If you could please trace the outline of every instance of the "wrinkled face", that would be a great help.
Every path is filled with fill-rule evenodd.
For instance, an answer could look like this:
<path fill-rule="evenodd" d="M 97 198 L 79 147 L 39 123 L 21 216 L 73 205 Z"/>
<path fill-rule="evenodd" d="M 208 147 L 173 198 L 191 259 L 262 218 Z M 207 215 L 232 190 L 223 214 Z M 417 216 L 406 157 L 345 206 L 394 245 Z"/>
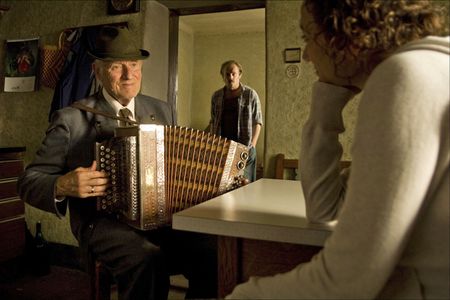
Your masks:
<path fill-rule="evenodd" d="M 94 64 L 94 68 L 96 77 L 102 84 L 102 85 L 110 95 L 119 101 L 122 105 L 126 105 L 130 102 L 132 98 L 136 96 L 140 90 L 142 75 L 142 60 L 124 61 L 111 61 L 113 62 L 96 60 Z"/>
<path fill-rule="evenodd" d="M 233 90 L 238 89 L 240 85 L 240 82 L 241 74 L 238 67 L 234 64 L 231 64 L 225 71 L 223 75 L 223 79 L 228 89 Z"/>
<path fill-rule="evenodd" d="M 339 57 L 336 55 L 332 57 L 331 52 L 325 40 L 324 35 L 320 33 L 319 28 L 316 24 L 311 14 L 303 4 L 301 12 L 301 19 L 300 26 L 303 33 L 303 38 L 306 45 L 302 55 L 304 60 L 313 64 L 320 81 L 338 85 L 346 86 L 356 84 L 359 80 L 358 78 L 362 75 L 360 68 L 355 58 L 351 55 L 341 53 Z"/>

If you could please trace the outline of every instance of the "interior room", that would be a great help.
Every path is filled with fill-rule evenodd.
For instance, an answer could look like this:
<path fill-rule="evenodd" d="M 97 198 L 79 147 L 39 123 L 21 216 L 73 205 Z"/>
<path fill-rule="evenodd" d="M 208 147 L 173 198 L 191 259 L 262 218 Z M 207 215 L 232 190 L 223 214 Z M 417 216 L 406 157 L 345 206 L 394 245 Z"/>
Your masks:
<path fill-rule="evenodd" d="M 304 88 L 316 79 L 312 67 L 299 61 L 291 63 L 285 61 L 284 49 L 303 48 L 298 27 L 301 1 L 165 1 L 140 1 L 138 8 L 124 13 L 113 14 L 108 11 L 108 1 L 16 1 L 0 0 L 0 36 L 4 41 L 39 37 L 39 47 L 57 46 L 62 32 L 67 29 L 124 22 L 139 35 L 143 48 L 151 50 L 151 58 L 144 62 L 142 93 L 170 103 L 175 108 L 178 125 L 204 130 L 209 123 L 211 94 L 224 85 L 219 72 L 221 63 L 229 59 L 240 61 L 244 69 L 242 82 L 257 90 L 261 101 L 264 123 L 257 147 L 258 177 L 274 178 L 275 172 L 275 158 L 278 153 L 284 153 L 287 158 L 297 158 L 300 145 L 301 126 L 308 114 L 309 89 Z M 32 92 L 0 92 L 0 147 L 5 148 L 20 148 L 20 158 L 24 167 L 31 162 L 47 128 L 55 89 L 38 82 Z M 36 223 L 41 222 L 43 235 L 52 248 L 53 268 L 69 266 L 71 272 L 79 271 L 84 274 L 76 260 L 78 256 L 78 243 L 71 232 L 68 215 L 62 218 L 35 208 L 25 203 L 18 222 L 26 226 L 26 230 L 14 228 L 14 236 L 20 231 L 19 246 L 7 258 L 23 259 L 25 237 L 29 240 L 36 235 Z M 7 278 L 20 277 L 23 266 L 20 262 L 21 267 L 7 265 L 4 272 Z M 350 125 L 344 145 L 349 144 L 354 120 L 351 110 L 345 114 Z M 0 50 L 0 65 L 6 65 L 6 51 L 3 46 Z M 5 69 L 0 67 L 1 85 L 5 80 Z M 293 76 L 288 74 L 289 67 L 298 70 Z M 55 273 L 56 278 L 73 275 Z M 81 282 L 89 282 L 89 277 L 82 277 Z M 349 151 L 345 148 L 345 156 L 349 158 Z M 182 277 L 180 285 L 186 285 Z"/>
<path fill-rule="evenodd" d="M 117 292 L 111 278 L 102 273 L 101 265 L 95 265 L 87 271 L 80 263 L 80 247 L 70 228 L 70 213 L 60 217 L 22 202 L 16 191 L 17 177 L 34 158 L 49 125 L 49 114 L 54 109 L 56 87 L 44 83 L 41 64 L 36 70 L 30 86 L 21 85 L 22 90 L 9 89 L 7 44 L 25 40 L 35 44 L 41 56 L 45 49 L 61 49 L 72 46 L 64 43 L 76 29 L 86 30 L 107 24 L 124 24 L 134 32 L 143 49 L 149 49 L 151 55 L 143 64 L 141 93 L 168 103 L 178 125 L 203 131 L 208 127 L 211 114 L 211 95 L 225 85 L 219 70 L 223 62 L 232 59 L 239 61 L 244 67 L 241 82 L 257 90 L 261 103 L 263 124 L 257 146 L 257 180 L 283 179 L 282 188 L 276 193 L 267 192 L 268 199 L 275 199 L 281 192 L 293 206 L 277 208 L 274 203 L 266 203 L 261 216 L 253 216 L 257 223 L 271 216 L 271 209 L 288 214 L 281 226 L 268 224 L 263 233 L 243 242 L 225 237 L 218 240 L 219 249 L 244 251 L 239 258 L 250 265 L 245 267 L 238 266 L 237 258 L 231 257 L 218 263 L 230 274 L 219 288 L 219 295 L 225 296 L 233 286 L 254 274 L 267 275 L 277 271 L 286 271 L 293 264 L 308 260 L 321 248 L 333 225 L 310 226 L 289 211 L 296 207 L 304 214 L 305 208 L 295 201 L 295 193 L 301 193 L 298 175 L 302 130 L 310 112 L 311 87 L 318 77 L 312 65 L 303 61 L 302 55 L 305 45 L 300 28 L 301 8 L 302 0 L 197 0 L 187 1 L 165 0 L 70 0 L 64 1 L 42 0 L 0 0 L 0 82 L 0 204 L 6 209 L 0 211 L 0 293 L 2 299 L 101 299 L 98 289 L 106 289 L 107 298 L 117 299 Z M 347 166 L 352 159 L 350 148 L 352 144 L 359 96 L 344 109 L 343 116 L 346 130 L 339 138 L 343 147 L 342 166 Z M 175 229 L 184 227 L 188 231 L 196 231 L 191 221 L 196 218 L 202 219 L 201 227 L 206 228 L 207 233 L 218 234 L 209 219 L 213 211 L 191 210 L 173 220 Z M 306 245 L 299 246 L 293 231 L 278 231 L 295 223 L 315 232 Z M 184 299 L 187 282 L 183 276 L 172 276 L 169 299 Z M 47 253 L 44 258 L 36 254 L 37 227 L 41 230 L 46 242 Z M 238 227 L 229 226 L 228 230 L 247 234 L 256 230 L 243 220 Z M 230 199 L 229 207 L 242 205 Z M 115 6 L 116 2 L 127 3 L 127 7 Z M 38 264 L 39 259 L 48 262 L 47 266 Z M 283 258 L 277 254 L 280 249 L 286 253 Z M 252 209 L 251 200 L 243 209 Z M 259 238 L 264 241 L 260 244 L 253 241 Z M 240 218 L 237 214 L 224 217 Z"/>

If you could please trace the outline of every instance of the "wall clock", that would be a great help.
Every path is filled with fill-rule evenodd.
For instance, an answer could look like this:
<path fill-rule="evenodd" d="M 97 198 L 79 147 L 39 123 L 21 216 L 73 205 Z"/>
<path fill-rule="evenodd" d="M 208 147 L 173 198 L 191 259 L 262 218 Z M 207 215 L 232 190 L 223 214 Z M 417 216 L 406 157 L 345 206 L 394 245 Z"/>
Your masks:
<path fill-rule="evenodd" d="M 140 0 L 107 0 L 108 10 L 108 14 L 112 15 L 123 14 L 139 12 L 140 8 Z"/>

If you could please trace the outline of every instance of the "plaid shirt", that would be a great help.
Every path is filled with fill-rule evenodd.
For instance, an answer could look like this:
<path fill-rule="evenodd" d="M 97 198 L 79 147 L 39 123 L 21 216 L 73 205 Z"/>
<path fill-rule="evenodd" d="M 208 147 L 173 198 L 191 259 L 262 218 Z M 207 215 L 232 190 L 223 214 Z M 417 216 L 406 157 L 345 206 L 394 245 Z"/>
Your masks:
<path fill-rule="evenodd" d="M 257 124 L 263 124 L 260 100 L 256 91 L 249 87 L 241 84 L 242 92 L 238 99 L 239 110 L 238 111 L 238 132 L 237 134 L 239 143 L 249 146 L 251 143 L 253 131 L 253 126 Z M 225 87 L 213 93 L 211 101 L 211 109 L 210 132 L 221 136 L 221 120 L 223 108 Z"/>

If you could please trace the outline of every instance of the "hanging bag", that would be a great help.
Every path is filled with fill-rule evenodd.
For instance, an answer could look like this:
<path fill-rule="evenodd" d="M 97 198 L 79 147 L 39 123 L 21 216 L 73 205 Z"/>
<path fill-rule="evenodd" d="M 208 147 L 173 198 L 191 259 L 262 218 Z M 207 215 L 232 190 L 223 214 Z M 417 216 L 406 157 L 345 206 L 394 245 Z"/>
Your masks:
<path fill-rule="evenodd" d="M 58 81 L 65 62 L 67 56 L 70 50 L 70 44 L 68 37 L 72 31 L 66 30 L 61 32 L 59 37 L 59 41 L 58 45 L 44 45 L 41 49 L 41 66 L 40 79 L 41 85 L 51 88 L 55 88 Z"/>

